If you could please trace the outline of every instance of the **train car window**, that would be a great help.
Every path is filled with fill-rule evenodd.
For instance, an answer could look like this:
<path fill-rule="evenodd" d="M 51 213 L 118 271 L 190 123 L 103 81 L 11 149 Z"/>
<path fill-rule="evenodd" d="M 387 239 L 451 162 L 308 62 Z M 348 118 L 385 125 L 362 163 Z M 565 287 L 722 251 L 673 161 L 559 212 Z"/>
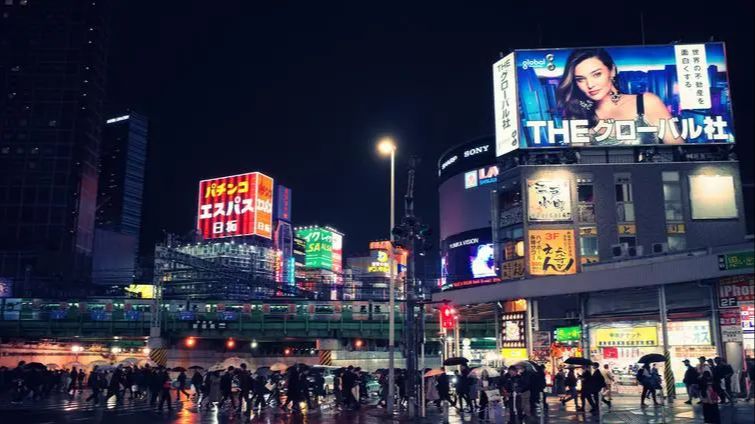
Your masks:
<path fill-rule="evenodd" d="M 334 309 L 332 306 L 326 305 L 317 305 L 315 308 L 315 313 L 333 313 Z"/>
<path fill-rule="evenodd" d="M 366 314 L 367 312 L 367 307 L 366 305 L 362 305 L 361 307 L 360 305 L 360 313 L 362 314 Z"/>
<path fill-rule="evenodd" d="M 288 306 L 286 305 L 270 305 L 270 312 L 273 313 L 287 313 L 288 311 Z"/>
<path fill-rule="evenodd" d="M 374 305 L 374 312 L 377 313 L 381 313 L 381 306 L 377 305 Z"/>

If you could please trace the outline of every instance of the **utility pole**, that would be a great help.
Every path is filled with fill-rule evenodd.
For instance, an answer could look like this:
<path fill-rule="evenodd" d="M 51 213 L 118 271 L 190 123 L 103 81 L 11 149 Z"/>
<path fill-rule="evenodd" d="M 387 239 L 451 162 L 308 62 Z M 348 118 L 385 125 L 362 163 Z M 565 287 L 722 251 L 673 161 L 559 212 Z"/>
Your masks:
<path fill-rule="evenodd" d="M 397 244 L 408 251 L 408 256 L 405 287 L 406 308 L 405 313 L 405 355 L 407 376 L 405 381 L 407 394 L 412 408 L 418 397 L 418 388 L 420 381 L 417 368 L 418 356 L 417 347 L 425 334 L 418 335 L 415 322 L 417 301 L 417 294 L 415 255 L 423 255 L 429 248 L 427 240 L 431 230 L 425 225 L 421 224 L 419 220 L 414 214 L 413 191 L 414 193 L 415 172 L 418 161 L 417 157 L 411 157 L 408 170 L 407 191 L 405 197 L 405 214 L 400 225 L 394 228 L 392 232 Z M 414 408 L 413 415 L 418 418 L 421 408 Z M 424 332 L 424 325 L 420 322 L 419 329 Z"/>

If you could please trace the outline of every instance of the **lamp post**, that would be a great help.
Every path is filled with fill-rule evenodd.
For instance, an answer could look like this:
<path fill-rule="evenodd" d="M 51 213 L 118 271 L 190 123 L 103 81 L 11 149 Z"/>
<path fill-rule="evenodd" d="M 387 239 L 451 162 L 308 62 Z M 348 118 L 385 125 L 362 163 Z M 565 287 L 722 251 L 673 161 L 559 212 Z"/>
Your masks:
<path fill-rule="evenodd" d="M 392 415 L 394 411 L 394 402 L 395 360 L 394 354 L 395 336 L 395 285 L 393 261 L 393 231 L 395 224 L 395 158 L 396 146 L 392 139 L 388 138 L 383 138 L 378 145 L 378 150 L 382 154 L 390 157 L 390 224 L 389 235 L 391 243 L 391 249 L 389 257 L 389 266 L 390 270 L 389 281 L 389 342 L 388 346 L 389 352 L 388 394 L 386 407 L 389 415 Z"/>

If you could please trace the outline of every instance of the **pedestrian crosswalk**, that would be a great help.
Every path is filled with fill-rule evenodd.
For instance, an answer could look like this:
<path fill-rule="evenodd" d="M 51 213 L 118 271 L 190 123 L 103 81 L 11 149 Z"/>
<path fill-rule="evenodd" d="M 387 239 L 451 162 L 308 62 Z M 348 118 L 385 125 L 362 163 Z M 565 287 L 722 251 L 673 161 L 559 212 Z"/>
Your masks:
<path fill-rule="evenodd" d="M 0 401 L 0 413 L 7 412 L 30 410 L 37 412 L 77 412 L 107 410 L 129 413 L 135 413 L 156 410 L 157 405 L 151 407 L 149 399 L 139 399 L 126 397 L 118 399 L 114 396 L 106 401 L 102 395 L 97 405 L 93 400 L 86 401 L 90 394 L 88 391 L 83 393 L 78 393 L 72 397 L 62 393 L 51 394 L 46 398 L 35 400 L 28 398 L 19 403 L 11 401 L 4 396 Z M 173 397 L 171 406 L 175 410 L 180 410 L 187 404 L 193 404 L 185 401 L 177 402 Z"/>

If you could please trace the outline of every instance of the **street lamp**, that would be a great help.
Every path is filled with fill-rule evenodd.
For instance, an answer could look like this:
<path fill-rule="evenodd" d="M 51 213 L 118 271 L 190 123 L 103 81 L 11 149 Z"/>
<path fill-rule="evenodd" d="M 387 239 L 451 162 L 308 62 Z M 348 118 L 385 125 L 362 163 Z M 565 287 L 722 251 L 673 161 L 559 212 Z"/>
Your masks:
<path fill-rule="evenodd" d="M 389 283 L 389 362 L 387 410 L 389 416 L 393 414 L 394 402 L 395 360 L 394 354 L 395 336 L 395 283 L 393 261 L 393 229 L 395 225 L 395 158 L 396 146 L 393 140 L 389 137 L 384 137 L 378 144 L 378 149 L 381 154 L 385 156 L 390 156 L 390 221 L 389 235 L 391 243 L 391 249 L 389 257 L 389 264 L 390 270 Z"/>

